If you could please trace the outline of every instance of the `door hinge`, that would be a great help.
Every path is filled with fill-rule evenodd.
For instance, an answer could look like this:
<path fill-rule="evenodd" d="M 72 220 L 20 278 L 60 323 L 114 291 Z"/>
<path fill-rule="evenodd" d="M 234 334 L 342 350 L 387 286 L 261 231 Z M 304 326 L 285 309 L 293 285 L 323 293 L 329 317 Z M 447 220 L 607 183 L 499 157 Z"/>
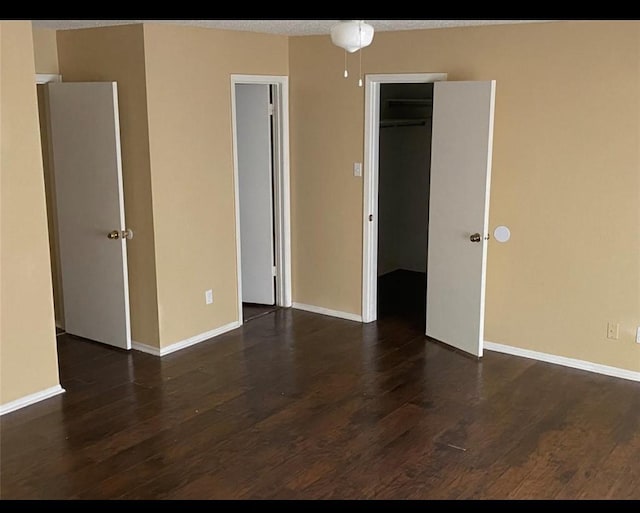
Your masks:
<path fill-rule="evenodd" d="M 268 107 L 268 114 L 272 116 L 274 113 L 274 107 L 273 103 L 270 103 Z"/>
<path fill-rule="evenodd" d="M 276 266 L 272 266 L 272 273 L 273 277 L 277 277 L 277 268 Z"/>

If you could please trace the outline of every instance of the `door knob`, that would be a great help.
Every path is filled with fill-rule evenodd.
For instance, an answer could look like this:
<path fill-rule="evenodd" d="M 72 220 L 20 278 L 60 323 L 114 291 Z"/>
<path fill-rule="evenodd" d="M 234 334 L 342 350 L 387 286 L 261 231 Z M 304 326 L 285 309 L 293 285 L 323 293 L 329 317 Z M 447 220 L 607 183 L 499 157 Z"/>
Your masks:
<path fill-rule="evenodd" d="M 126 229 L 121 231 L 117 230 L 114 230 L 108 233 L 107 236 L 109 239 L 113 240 L 121 238 L 124 239 L 129 239 L 129 240 L 133 238 L 133 231 L 130 229 Z"/>
<path fill-rule="evenodd" d="M 479 233 L 475 233 L 470 236 L 470 241 L 473 242 L 480 242 L 482 239 L 481 235 Z M 484 238 L 485 240 L 489 240 L 490 236 L 488 235 L 487 234 Z"/>

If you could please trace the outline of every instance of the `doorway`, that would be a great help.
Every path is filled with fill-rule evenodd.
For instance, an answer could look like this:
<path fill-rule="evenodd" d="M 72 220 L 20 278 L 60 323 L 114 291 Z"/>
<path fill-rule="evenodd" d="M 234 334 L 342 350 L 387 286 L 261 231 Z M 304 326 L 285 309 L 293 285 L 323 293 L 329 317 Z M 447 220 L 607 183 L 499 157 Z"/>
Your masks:
<path fill-rule="evenodd" d="M 431 119 L 428 198 L 428 217 L 422 224 L 428 226 L 426 280 L 425 335 L 476 357 L 482 357 L 487 251 L 489 232 L 488 221 L 496 80 L 480 81 L 446 81 L 446 74 L 419 74 L 415 75 L 370 75 L 366 77 L 363 236 L 363 322 L 375 321 L 378 314 L 378 227 L 381 220 L 378 192 L 380 181 L 380 148 L 381 92 L 383 85 L 398 83 L 431 83 L 433 89 Z M 412 103 L 405 99 L 400 98 L 400 103 Z M 411 236 L 418 239 L 414 231 Z"/>
<path fill-rule="evenodd" d="M 58 333 L 64 332 L 89 340 L 128 350 L 131 346 L 127 254 L 127 240 L 133 238 L 133 232 L 125 226 L 117 87 L 116 82 L 62 82 L 58 80 L 43 80 L 36 76 L 43 148 L 43 164 L 49 231 L 54 307 Z"/>
<path fill-rule="evenodd" d="M 431 123 L 433 96 L 433 83 L 386 83 L 380 85 L 379 113 L 378 200 L 377 303 L 377 319 L 394 315 L 418 326 L 424 332 L 425 324 L 428 235 Z"/>
<path fill-rule="evenodd" d="M 278 308 L 291 306 L 291 269 L 288 122 L 288 77 L 232 75 L 231 79 L 237 254 L 238 284 L 238 316 L 240 323 Z"/>
<path fill-rule="evenodd" d="M 52 160 L 48 126 L 49 122 L 49 113 L 45 84 L 61 82 L 62 78 L 59 74 L 36 74 L 36 87 L 39 118 L 44 177 L 49 243 L 55 321 L 57 335 L 64 333 L 64 308 L 62 294 L 61 272 L 58 245 L 57 224 Z"/>
<path fill-rule="evenodd" d="M 423 74 L 372 75 L 366 76 L 364 180 L 363 259 L 363 299 L 362 312 L 363 322 L 376 321 L 380 308 L 382 313 L 402 307 L 397 298 L 405 298 L 401 303 L 407 303 L 408 294 L 415 298 L 421 295 L 426 287 L 427 218 L 428 208 L 428 193 L 423 206 L 416 206 L 417 198 L 404 208 L 404 199 L 398 192 L 408 188 L 410 177 L 419 177 L 423 185 L 428 178 L 429 145 L 431 130 L 430 114 L 432 108 L 433 82 L 447 80 L 447 73 L 427 73 Z M 404 227 L 414 249 L 410 251 L 409 244 L 403 244 L 397 252 L 394 247 L 400 239 L 400 227 Z M 427 137 L 420 150 L 418 142 L 407 141 L 405 135 L 415 139 L 421 135 Z M 420 229 L 404 226 L 409 219 L 421 224 Z M 404 169 L 402 175 L 394 174 L 394 162 Z M 394 211 L 394 205 L 401 205 L 401 212 Z M 426 167 L 421 173 L 417 167 L 421 163 Z M 411 195 L 418 194 L 417 188 L 411 188 Z M 424 309 L 417 315 L 424 321 Z M 403 297 L 402 289 L 412 291 Z M 403 154 L 397 145 L 405 146 Z M 383 299 L 379 302 L 379 286 Z M 418 308 L 413 301 L 411 309 Z M 380 185 L 384 189 L 380 197 Z"/>

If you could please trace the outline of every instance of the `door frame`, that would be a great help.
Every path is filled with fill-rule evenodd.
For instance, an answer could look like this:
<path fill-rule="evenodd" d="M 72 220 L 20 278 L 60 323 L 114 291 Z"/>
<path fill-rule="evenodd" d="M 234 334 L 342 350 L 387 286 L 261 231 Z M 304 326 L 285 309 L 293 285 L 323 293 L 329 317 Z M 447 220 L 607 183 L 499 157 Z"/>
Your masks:
<path fill-rule="evenodd" d="M 38 85 L 40 85 L 52 82 L 61 82 L 63 77 L 59 74 L 38 74 L 38 72 L 35 76 L 37 86 Z"/>
<path fill-rule="evenodd" d="M 363 252 L 362 275 L 362 322 L 367 323 L 377 320 L 377 282 L 378 220 L 379 153 L 380 85 L 384 83 L 428 83 L 447 80 L 447 73 L 402 73 L 400 74 L 373 74 L 365 76 L 365 108 L 363 198 Z"/>
<path fill-rule="evenodd" d="M 235 85 L 240 84 L 261 84 L 273 86 L 273 138 L 274 212 L 276 283 L 276 306 L 292 307 L 291 266 L 290 189 L 289 132 L 289 97 L 287 76 L 257 75 L 231 74 L 231 95 L 234 183 L 236 255 L 238 308 L 238 323 L 243 324 L 242 299 L 241 250 L 239 208 L 239 195 L 236 116 L 236 102 Z"/>
<path fill-rule="evenodd" d="M 50 252 L 55 250 L 55 270 L 52 261 L 51 277 L 52 275 L 52 286 L 54 297 L 58 294 L 58 298 L 62 301 L 60 261 L 57 245 L 58 233 L 55 198 L 55 186 L 52 172 L 45 172 L 43 168 L 45 183 L 45 191 L 51 194 L 45 194 L 45 202 L 47 214 L 48 226 L 48 238 L 50 246 Z M 47 74 L 35 73 L 35 80 L 36 86 L 54 82 L 55 83 L 62 82 L 62 75 L 58 74 Z M 59 310 L 54 309 L 55 327 L 64 331 L 64 317 Z M 42 148 L 43 167 L 46 163 L 45 158 L 52 163 L 52 150 L 49 143 L 48 148 Z M 39 114 L 41 109 L 46 112 L 46 118 L 44 122 L 48 125 L 48 105 L 46 105 L 47 100 L 46 93 L 43 97 L 44 105 L 40 105 L 41 101 L 37 99 Z M 56 240 L 54 249 L 51 248 L 51 237 Z M 51 129 L 47 126 L 47 133 Z"/>

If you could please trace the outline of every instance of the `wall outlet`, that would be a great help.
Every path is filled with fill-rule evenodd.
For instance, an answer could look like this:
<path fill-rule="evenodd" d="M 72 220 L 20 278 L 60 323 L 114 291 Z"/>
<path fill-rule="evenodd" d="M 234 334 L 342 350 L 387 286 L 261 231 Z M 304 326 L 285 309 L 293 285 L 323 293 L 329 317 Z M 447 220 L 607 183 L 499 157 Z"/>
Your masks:
<path fill-rule="evenodd" d="M 353 172 L 355 177 L 361 177 L 362 175 L 362 163 L 358 162 L 355 162 L 353 166 Z"/>
<path fill-rule="evenodd" d="M 205 300 L 206 304 L 212 304 L 213 302 L 213 294 L 212 289 L 210 289 L 205 291 Z"/>
<path fill-rule="evenodd" d="M 637 327 L 636 336 L 636 343 L 640 344 L 640 326 Z"/>
<path fill-rule="evenodd" d="M 619 338 L 619 323 L 609 322 L 608 321 L 607 330 L 607 338 L 610 339 L 618 340 Z"/>

